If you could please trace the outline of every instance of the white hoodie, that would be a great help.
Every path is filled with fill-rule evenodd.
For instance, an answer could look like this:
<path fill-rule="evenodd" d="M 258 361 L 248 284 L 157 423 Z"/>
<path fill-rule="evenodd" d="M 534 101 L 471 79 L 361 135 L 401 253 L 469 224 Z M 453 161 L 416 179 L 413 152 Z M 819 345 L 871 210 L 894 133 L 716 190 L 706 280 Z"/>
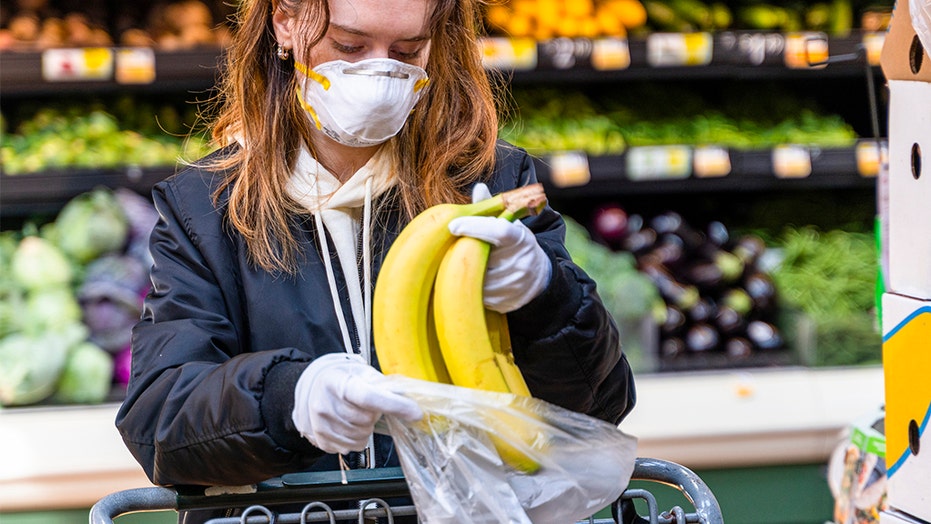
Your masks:
<path fill-rule="evenodd" d="M 288 194 L 313 213 L 334 306 L 339 321 L 346 352 L 359 353 L 371 364 L 371 224 L 372 200 L 382 194 L 396 184 L 396 173 L 392 165 L 390 147 L 381 147 L 370 160 L 342 184 L 304 148 L 300 153 L 287 188 Z M 359 348 L 353 348 L 343 313 L 332 267 L 328 240 L 323 228 L 329 233 L 345 278 L 354 324 L 359 335 Z M 360 261 L 357 246 L 361 246 L 362 280 L 351 277 L 359 274 Z"/>

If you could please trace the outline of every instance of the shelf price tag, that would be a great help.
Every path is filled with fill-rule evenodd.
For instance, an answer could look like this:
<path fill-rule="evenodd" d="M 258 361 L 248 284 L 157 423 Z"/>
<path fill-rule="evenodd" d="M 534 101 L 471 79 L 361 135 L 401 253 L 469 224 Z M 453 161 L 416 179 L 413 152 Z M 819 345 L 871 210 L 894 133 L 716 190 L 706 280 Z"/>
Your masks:
<path fill-rule="evenodd" d="M 868 62 L 872 66 L 880 66 L 880 57 L 886 34 L 885 32 L 867 32 L 863 34 L 863 40 L 862 40 Z"/>
<path fill-rule="evenodd" d="M 591 65 L 594 45 L 592 40 L 585 38 L 567 38 L 564 37 L 541 41 L 539 52 L 539 68 L 544 69 L 556 69 L 561 70 L 579 67 L 587 67 Z"/>
<path fill-rule="evenodd" d="M 884 163 L 888 162 L 886 155 L 887 149 L 884 143 L 874 140 L 863 140 L 857 143 L 855 150 L 857 168 L 860 175 L 868 178 L 875 177 L 879 174 L 880 166 Z"/>
<path fill-rule="evenodd" d="M 98 47 L 90 47 L 86 48 L 73 48 L 49 49 L 42 52 L 42 75 L 44 80 L 50 82 L 93 81 L 106 80 L 113 78 L 114 57 L 113 52 L 110 48 Z"/>
<path fill-rule="evenodd" d="M 710 33 L 697 32 L 695 33 L 655 33 L 648 36 L 646 41 L 647 53 L 647 62 L 654 67 L 679 66 L 702 66 L 711 63 L 713 51 L 713 39 Z"/>
<path fill-rule="evenodd" d="M 829 43 L 827 34 L 820 32 L 795 32 L 786 35 L 784 60 L 787 67 L 798 69 L 820 69 L 826 67 L 826 62 L 829 57 Z"/>
<path fill-rule="evenodd" d="M 153 49 L 148 47 L 139 47 L 137 48 L 121 48 L 116 51 L 116 57 L 115 80 L 121 84 L 149 84 L 155 81 L 156 77 L 155 58 L 155 54 Z"/>
<path fill-rule="evenodd" d="M 599 70 L 620 70 L 627 69 L 630 64 L 630 54 L 627 38 L 607 38 L 594 39 L 591 60 L 591 64 L 594 69 Z"/>
<path fill-rule="evenodd" d="M 694 149 L 693 154 L 693 172 L 696 177 L 701 178 L 721 177 L 730 174 L 732 166 L 728 150 L 724 147 L 718 146 L 699 146 Z"/>
<path fill-rule="evenodd" d="M 479 40 L 483 60 L 483 64 L 487 69 L 532 70 L 537 67 L 538 59 L 536 39 L 527 38 L 485 37 Z"/>
<path fill-rule="evenodd" d="M 550 179 L 554 186 L 561 188 L 580 186 L 587 184 L 591 179 L 590 169 L 587 155 L 583 152 L 564 152 L 554 154 L 549 157 Z"/>
<path fill-rule="evenodd" d="M 725 54 L 734 64 L 743 65 L 759 66 L 765 64 L 782 64 L 785 47 L 785 38 L 781 33 L 752 31 L 754 32 L 723 32 L 718 35 L 715 45 L 719 54 Z"/>
<path fill-rule="evenodd" d="M 796 145 L 777 145 L 772 152 L 772 157 L 773 171 L 776 177 L 781 178 L 803 178 L 807 177 L 811 174 L 812 168 L 811 153 L 807 147 Z"/>
<path fill-rule="evenodd" d="M 630 148 L 626 154 L 626 166 L 627 178 L 631 180 L 647 180 L 687 178 L 691 174 L 692 160 L 692 150 L 689 146 L 671 145 L 669 146 L 640 146 Z"/>

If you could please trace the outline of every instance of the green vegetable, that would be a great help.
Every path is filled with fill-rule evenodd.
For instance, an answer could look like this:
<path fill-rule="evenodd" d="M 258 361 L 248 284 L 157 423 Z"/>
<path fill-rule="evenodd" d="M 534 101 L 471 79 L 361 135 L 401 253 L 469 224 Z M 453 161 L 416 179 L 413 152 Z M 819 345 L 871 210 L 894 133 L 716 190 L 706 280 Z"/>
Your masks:
<path fill-rule="evenodd" d="M 16 282 L 26 290 L 36 290 L 50 287 L 54 288 L 69 285 L 72 279 L 73 273 L 70 263 L 61 250 L 50 242 L 38 236 L 28 236 L 21 240 L 11 258 L 11 272 Z"/>
<path fill-rule="evenodd" d="M 113 359 L 110 354 L 94 344 L 89 342 L 79 344 L 70 351 L 55 392 L 52 399 L 61 403 L 71 403 L 94 404 L 102 402 L 106 399 L 111 387 L 113 372 Z"/>
<path fill-rule="evenodd" d="M 81 321 L 82 311 L 73 291 L 68 287 L 59 287 L 57 288 L 45 288 L 28 293 L 25 298 L 23 322 L 21 326 L 24 331 L 37 334 L 47 331 L 58 331 L 70 325 Z"/>
<path fill-rule="evenodd" d="M 112 192 L 108 189 L 101 188 L 76 196 L 66 204 L 55 220 L 59 245 L 64 252 L 80 263 L 86 263 L 105 254 L 120 250 L 127 241 L 129 226 L 126 216 Z"/>
<path fill-rule="evenodd" d="M 0 406 L 12 406 L 33 404 L 45 400 L 54 393 L 68 357 L 69 349 L 86 338 L 87 330 L 82 324 L 76 323 L 56 332 L 51 331 L 39 334 L 15 333 L 0 340 Z"/>

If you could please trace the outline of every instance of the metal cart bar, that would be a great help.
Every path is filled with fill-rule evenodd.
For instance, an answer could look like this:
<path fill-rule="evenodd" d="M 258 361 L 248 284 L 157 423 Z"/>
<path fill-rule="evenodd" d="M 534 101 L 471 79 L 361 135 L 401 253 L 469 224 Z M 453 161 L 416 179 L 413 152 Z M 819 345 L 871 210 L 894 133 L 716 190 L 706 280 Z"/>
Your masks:
<path fill-rule="evenodd" d="M 414 510 L 412 506 L 389 508 L 380 498 L 408 496 L 409 492 L 401 468 L 379 468 L 372 470 L 353 470 L 345 472 L 345 484 L 340 472 L 322 472 L 291 474 L 245 488 L 180 488 L 176 490 L 162 487 L 138 488 L 112 493 L 99 500 L 90 510 L 89 524 L 113 524 L 113 519 L 124 514 L 145 511 L 176 511 L 238 507 L 247 508 L 247 518 L 239 517 L 230 522 L 254 523 L 330 521 L 328 507 L 319 501 L 369 500 L 383 502 L 375 507 L 363 506 L 366 515 L 377 515 L 386 510 L 411 515 Z M 679 464 L 652 458 L 637 458 L 631 480 L 636 481 L 656 482 L 678 489 L 696 509 L 695 513 L 687 513 L 677 506 L 666 512 L 658 513 L 656 500 L 648 490 L 628 489 L 620 498 L 631 499 L 640 498 L 646 500 L 649 510 L 648 521 L 652 524 L 723 524 L 723 515 L 713 493 L 695 473 Z M 274 515 L 264 506 L 286 503 L 308 503 L 305 512 L 314 507 L 325 510 L 315 512 L 313 521 L 309 512 L 303 515 Z M 352 513 L 357 516 L 361 510 Z"/>

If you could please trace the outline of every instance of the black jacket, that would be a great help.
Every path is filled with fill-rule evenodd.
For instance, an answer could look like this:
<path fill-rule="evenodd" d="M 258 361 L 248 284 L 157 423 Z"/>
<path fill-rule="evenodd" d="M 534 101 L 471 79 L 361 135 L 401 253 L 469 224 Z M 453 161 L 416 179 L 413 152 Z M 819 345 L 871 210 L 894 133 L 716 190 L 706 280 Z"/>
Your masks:
<path fill-rule="evenodd" d="M 294 384 L 310 360 L 324 353 L 344 351 L 320 253 L 315 244 L 312 220 L 296 223 L 306 256 L 296 277 L 269 273 L 249 264 L 243 239 L 226 224 L 224 205 L 215 206 L 211 198 L 218 175 L 192 167 L 156 185 L 153 195 L 160 219 L 151 236 L 153 287 L 145 302 L 143 317 L 133 331 L 132 378 L 115 422 L 127 446 L 155 485 L 240 485 L 314 467 L 323 454 L 298 434 L 291 421 Z M 597 295 L 594 282 L 571 262 L 563 244 L 564 224 L 559 214 L 548 207 L 542 214 L 525 220 L 554 264 L 553 278 L 547 289 L 532 302 L 508 315 L 515 357 L 535 397 L 617 424 L 634 405 L 634 384 L 626 358 L 622 354 L 618 331 Z M 524 151 L 500 144 L 496 172 L 488 183 L 492 194 L 537 181 L 532 161 Z M 402 227 L 400 213 L 390 211 L 373 222 L 373 275 L 377 275 L 385 251 Z M 390 452 L 390 442 L 382 442 L 380 464 Z M 334 262 L 338 285 L 343 277 Z"/>

